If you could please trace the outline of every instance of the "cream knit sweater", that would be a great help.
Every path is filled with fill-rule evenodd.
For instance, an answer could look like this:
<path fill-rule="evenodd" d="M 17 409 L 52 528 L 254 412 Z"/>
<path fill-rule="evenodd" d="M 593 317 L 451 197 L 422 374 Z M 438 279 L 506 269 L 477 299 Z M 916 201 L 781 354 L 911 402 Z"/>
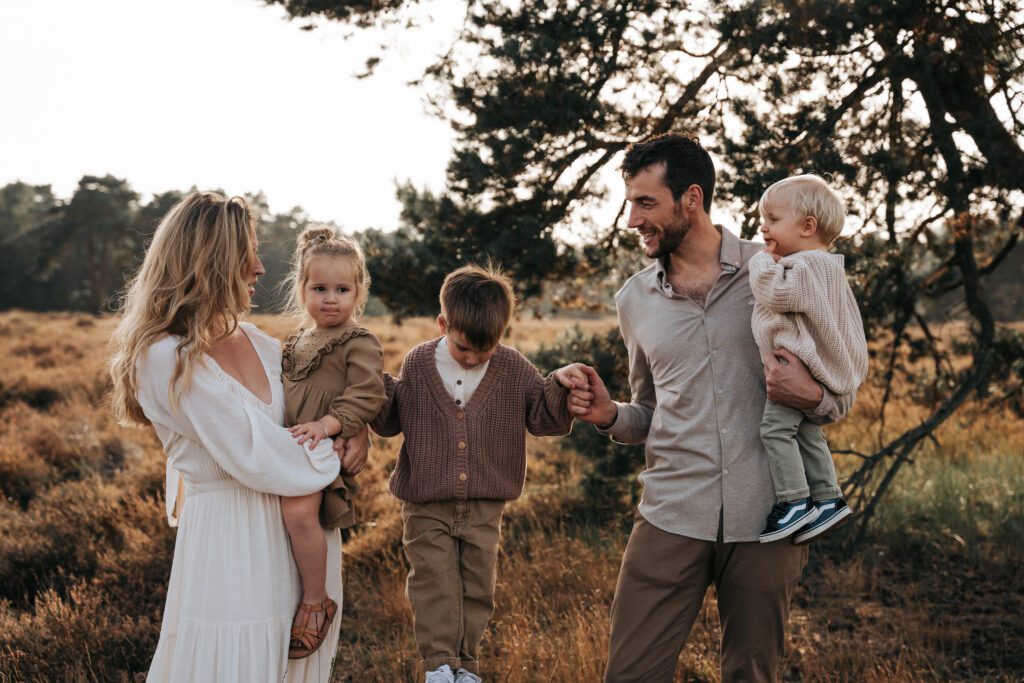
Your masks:
<path fill-rule="evenodd" d="M 752 331 L 763 359 L 779 348 L 785 348 L 803 361 L 814 378 L 839 395 L 847 394 L 857 389 L 867 375 L 868 357 L 862 319 L 853 294 L 845 277 L 843 256 L 819 250 L 807 250 L 781 258 L 777 264 L 767 252 L 758 252 L 748 262 L 750 285 L 755 301 L 752 317 Z"/>

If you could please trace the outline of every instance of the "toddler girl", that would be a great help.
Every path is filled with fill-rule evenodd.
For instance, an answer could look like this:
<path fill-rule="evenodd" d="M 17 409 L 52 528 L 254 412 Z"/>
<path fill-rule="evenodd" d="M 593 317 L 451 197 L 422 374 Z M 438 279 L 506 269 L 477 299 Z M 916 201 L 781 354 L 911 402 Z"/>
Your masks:
<path fill-rule="evenodd" d="M 282 363 L 286 425 L 301 444 L 308 440 L 313 448 L 325 437 L 348 439 L 360 433 L 386 402 L 382 376 L 382 349 L 379 341 L 370 331 L 354 323 L 365 307 L 370 280 L 361 249 L 355 241 L 325 226 L 307 229 L 298 239 L 290 280 L 293 291 L 291 310 L 315 325 L 309 329 L 300 328 L 285 341 Z M 342 474 L 323 492 L 281 499 L 282 512 L 302 584 L 302 598 L 292 625 L 289 659 L 307 657 L 320 646 L 337 611 L 337 604 L 327 596 L 325 587 L 326 543 L 321 527 L 350 527 L 354 521 L 350 499 L 357 488 L 351 479 Z"/>

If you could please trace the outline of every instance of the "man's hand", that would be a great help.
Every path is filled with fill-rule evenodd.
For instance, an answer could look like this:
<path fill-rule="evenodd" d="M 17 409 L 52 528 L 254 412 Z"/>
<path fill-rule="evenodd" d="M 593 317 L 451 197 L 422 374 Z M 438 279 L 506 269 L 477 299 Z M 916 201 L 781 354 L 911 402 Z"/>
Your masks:
<path fill-rule="evenodd" d="M 586 378 L 587 389 L 579 388 L 573 389 L 567 399 L 567 406 L 570 413 L 581 420 L 596 425 L 601 428 L 607 428 L 613 424 L 617 416 L 617 407 L 611 399 L 608 391 L 603 381 L 594 368 L 581 364 L 576 364 Z"/>
<path fill-rule="evenodd" d="M 785 349 L 777 349 L 766 359 L 764 367 L 768 401 L 804 411 L 816 408 L 824 396 L 824 389 L 811 375 L 802 361 Z"/>
<path fill-rule="evenodd" d="M 335 439 L 334 448 L 341 460 L 341 469 L 344 474 L 356 475 L 364 469 L 368 456 L 368 429 L 363 429 L 359 434 L 348 439 Z"/>

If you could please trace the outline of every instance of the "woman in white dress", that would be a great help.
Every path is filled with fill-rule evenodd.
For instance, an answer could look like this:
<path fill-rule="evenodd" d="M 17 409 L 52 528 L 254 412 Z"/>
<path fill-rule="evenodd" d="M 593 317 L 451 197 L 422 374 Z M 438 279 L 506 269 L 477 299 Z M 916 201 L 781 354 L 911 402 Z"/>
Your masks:
<path fill-rule="evenodd" d="M 330 485 L 339 472 L 339 456 L 326 441 L 311 450 L 299 444 L 283 426 L 283 399 L 279 342 L 237 319 L 249 309 L 255 281 L 264 271 L 256 251 L 255 219 L 243 199 L 193 192 L 172 208 L 159 225 L 139 271 L 130 283 L 112 346 L 113 411 L 122 423 L 153 426 L 167 454 L 167 501 L 169 521 L 179 527 L 159 642 L 147 679 L 156 682 L 326 682 L 330 675 L 341 619 L 337 615 L 321 648 L 306 660 L 287 660 L 290 628 L 301 590 L 280 510 L 279 496 L 301 496 Z M 328 596 L 341 605 L 341 542 L 337 530 L 328 531 Z M 342 466 L 357 473 L 366 461 L 364 440 L 346 450 Z"/>

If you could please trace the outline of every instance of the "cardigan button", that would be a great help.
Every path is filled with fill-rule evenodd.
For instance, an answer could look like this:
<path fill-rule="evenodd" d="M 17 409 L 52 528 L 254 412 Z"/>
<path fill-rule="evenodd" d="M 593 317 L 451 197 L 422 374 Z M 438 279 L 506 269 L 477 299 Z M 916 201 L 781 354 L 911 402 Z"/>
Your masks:
<path fill-rule="evenodd" d="M 465 414 L 463 411 L 459 411 L 456 413 L 456 417 L 459 419 L 463 419 L 465 418 Z"/>
<path fill-rule="evenodd" d="M 459 480 L 465 482 L 468 478 L 468 477 L 466 473 L 460 473 L 459 476 Z"/>
<path fill-rule="evenodd" d="M 460 441 L 458 444 L 458 448 L 461 449 L 465 449 L 466 447 L 466 442 L 464 441 Z"/>

